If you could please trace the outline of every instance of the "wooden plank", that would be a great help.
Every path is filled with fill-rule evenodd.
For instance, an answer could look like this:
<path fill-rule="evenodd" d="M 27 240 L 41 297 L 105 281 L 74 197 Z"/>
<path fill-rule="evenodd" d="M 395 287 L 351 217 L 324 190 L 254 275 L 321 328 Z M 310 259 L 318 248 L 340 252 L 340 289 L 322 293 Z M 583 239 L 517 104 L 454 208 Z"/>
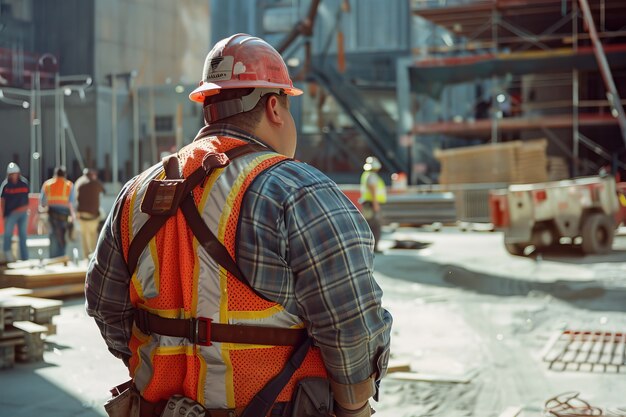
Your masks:
<path fill-rule="evenodd" d="M 418 381 L 427 382 L 456 383 L 460 383 L 467 384 L 472 380 L 476 373 L 475 369 L 474 371 L 470 371 L 460 375 L 431 374 L 415 372 L 399 372 L 393 373 L 387 376 L 390 379 L 405 381 L 418 382 Z"/>
<path fill-rule="evenodd" d="M 38 288 L 34 288 L 32 296 L 34 297 L 51 298 L 59 298 L 76 295 L 80 295 L 84 294 L 84 282 L 82 283 L 60 285 L 45 287 Z"/>
<path fill-rule="evenodd" d="M 13 287 L 10 287 L 6 288 L 1 288 L 0 291 L 0 299 L 3 298 L 7 298 L 20 295 L 24 295 L 31 294 L 32 290 L 24 288 Z"/>
<path fill-rule="evenodd" d="M 62 285 L 67 284 L 84 283 L 87 269 L 87 264 L 82 265 L 70 265 L 66 266 L 60 265 L 51 265 L 43 268 L 35 269 L 18 269 L 1 271 L 0 276 L 0 288 L 13 287 L 18 287 L 30 289 Z"/>
<path fill-rule="evenodd" d="M 16 328 L 30 334 L 43 333 L 47 332 L 47 327 L 34 323 L 30 321 L 15 321 L 12 325 Z"/>
<path fill-rule="evenodd" d="M 396 361 L 390 360 L 388 364 L 387 370 L 387 374 L 399 372 L 409 372 L 411 371 L 409 363 L 405 362 Z"/>
<path fill-rule="evenodd" d="M 70 260 L 69 256 L 65 255 L 60 257 L 41 259 L 31 259 L 23 261 L 17 261 L 8 263 L 6 266 L 9 269 L 39 268 L 51 265 L 64 264 L 66 267 Z"/>
<path fill-rule="evenodd" d="M 29 296 L 22 296 L 14 297 L 21 301 L 27 301 L 31 307 L 36 310 L 40 309 L 44 309 L 59 308 L 63 305 L 63 302 L 59 300 L 42 298 Z M 31 293 L 33 292 L 31 289 Z"/>

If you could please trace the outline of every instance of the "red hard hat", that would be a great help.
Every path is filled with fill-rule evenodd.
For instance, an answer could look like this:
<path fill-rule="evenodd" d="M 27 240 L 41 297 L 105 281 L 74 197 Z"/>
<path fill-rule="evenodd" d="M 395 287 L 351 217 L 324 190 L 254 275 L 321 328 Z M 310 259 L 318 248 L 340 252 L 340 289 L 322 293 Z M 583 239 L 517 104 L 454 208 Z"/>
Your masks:
<path fill-rule="evenodd" d="M 205 97 L 217 94 L 223 89 L 248 88 L 261 88 L 282 89 L 286 95 L 296 96 L 302 94 L 301 90 L 294 87 L 285 64 L 280 54 L 270 45 L 262 39 L 246 34 L 236 34 L 217 43 L 206 57 L 200 84 L 189 96 L 192 101 L 203 102 Z"/>

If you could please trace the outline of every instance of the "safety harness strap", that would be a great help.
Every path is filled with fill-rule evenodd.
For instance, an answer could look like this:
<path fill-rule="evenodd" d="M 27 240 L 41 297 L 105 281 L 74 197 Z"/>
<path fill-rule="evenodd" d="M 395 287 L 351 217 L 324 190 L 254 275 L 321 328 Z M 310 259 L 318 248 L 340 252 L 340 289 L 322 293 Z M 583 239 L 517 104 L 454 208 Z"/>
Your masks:
<path fill-rule="evenodd" d="M 226 151 L 226 161 L 217 154 L 209 154 L 203 161 L 203 166 L 192 173 L 187 179 L 181 180 L 176 154 L 163 161 L 168 182 L 160 183 L 154 179 L 149 186 L 160 187 L 155 190 L 147 190 L 141 209 L 151 216 L 132 241 L 129 250 L 128 264 L 129 272 L 133 274 L 142 251 L 165 223 L 180 207 L 190 228 L 202 246 L 216 262 L 259 295 L 245 278 L 227 250 L 203 221 L 193 201 L 191 191 L 216 167 L 225 166 L 234 158 L 256 151 L 268 150 L 260 145 L 249 144 Z M 195 344 L 209 346 L 213 342 L 222 342 L 267 345 L 279 345 L 296 346 L 284 368 L 261 389 L 246 407 L 240 417 L 262 417 L 268 414 L 280 393 L 303 362 L 313 341 L 308 335 L 306 329 L 293 329 L 213 323 L 210 318 L 170 319 L 161 317 L 142 309 L 136 309 L 135 322 L 138 328 L 145 334 L 156 333 L 162 335 L 186 338 Z"/>
<path fill-rule="evenodd" d="M 259 391 L 248 404 L 240 417 L 262 417 L 267 415 L 272 407 L 281 391 L 287 384 L 295 372 L 302 364 L 308 352 L 312 342 L 311 338 L 307 338 L 300 346 L 295 349 L 284 368 Z"/>
<path fill-rule="evenodd" d="M 194 235 L 200 244 L 205 250 L 215 261 L 229 272 L 242 283 L 251 288 L 248 282 L 244 277 L 242 272 L 232 258 L 224 245 L 219 241 L 206 224 L 200 215 L 194 203 L 191 198 L 186 198 L 181 205 L 181 209 L 188 224 Z"/>
<path fill-rule="evenodd" d="M 162 317 L 143 309 L 137 309 L 135 313 L 135 322 L 138 328 L 145 334 L 155 333 L 161 335 L 185 338 L 196 344 L 203 345 L 211 345 L 211 342 L 268 345 L 289 346 L 298 345 L 307 338 L 306 329 L 294 329 L 260 326 L 234 325 L 214 323 L 209 319 L 205 318 L 175 319 Z"/>
<path fill-rule="evenodd" d="M 178 164 L 178 159 L 176 155 L 172 155 L 162 160 L 168 180 L 164 181 L 152 180 L 147 191 L 141 206 L 142 210 L 151 216 L 137 233 L 130 243 L 127 262 L 129 274 L 133 275 L 138 263 L 139 257 L 150 241 L 171 216 L 175 214 L 183 199 L 191 199 L 190 192 L 208 176 L 213 169 L 226 166 L 231 160 L 253 152 L 268 151 L 265 147 L 255 144 L 248 144 L 231 149 L 222 154 L 211 153 L 206 155 L 201 166 L 184 179 L 181 179 Z"/>

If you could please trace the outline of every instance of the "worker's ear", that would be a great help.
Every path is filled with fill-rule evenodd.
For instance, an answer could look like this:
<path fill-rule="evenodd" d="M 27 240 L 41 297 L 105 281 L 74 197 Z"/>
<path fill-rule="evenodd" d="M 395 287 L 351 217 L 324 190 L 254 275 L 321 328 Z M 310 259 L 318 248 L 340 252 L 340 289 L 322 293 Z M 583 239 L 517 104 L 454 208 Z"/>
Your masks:
<path fill-rule="evenodd" d="M 277 96 L 272 94 L 266 101 L 265 112 L 267 118 L 269 122 L 273 125 L 281 126 L 286 122 L 283 118 L 283 109 L 280 102 L 277 97 Z"/>

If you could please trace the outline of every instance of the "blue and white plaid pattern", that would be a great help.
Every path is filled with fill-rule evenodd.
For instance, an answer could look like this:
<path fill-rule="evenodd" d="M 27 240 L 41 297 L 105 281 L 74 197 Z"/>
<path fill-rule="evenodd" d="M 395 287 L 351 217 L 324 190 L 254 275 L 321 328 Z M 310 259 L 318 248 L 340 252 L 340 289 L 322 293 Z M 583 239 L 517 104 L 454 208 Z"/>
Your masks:
<path fill-rule="evenodd" d="M 244 198 L 237 238 L 237 263 L 254 288 L 266 297 L 280 304 L 291 313 L 302 317 L 321 352 L 328 372 L 335 381 L 344 384 L 359 383 L 375 373 L 379 375 L 385 372 L 392 318 L 381 306 L 382 291 L 373 278 L 373 236 L 361 214 L 331 180 L 314 168 L 301 162 L 285 161 L 260 174 L 251 185 Z M 130 354 L 128 347 L 133 314 L 128 287 L 130 279 L 122 254 L 119 225 L 121 198 L 116 204 L 104 227 L 87 274 L 86 296 L 88 313 L 94 317 L 110 350 L 118 357 L 127 358 Z M 227 125 L 219 125 L 203 131 L 204 135 L 222 135 L 257 142 L 261 141 Z"/>

